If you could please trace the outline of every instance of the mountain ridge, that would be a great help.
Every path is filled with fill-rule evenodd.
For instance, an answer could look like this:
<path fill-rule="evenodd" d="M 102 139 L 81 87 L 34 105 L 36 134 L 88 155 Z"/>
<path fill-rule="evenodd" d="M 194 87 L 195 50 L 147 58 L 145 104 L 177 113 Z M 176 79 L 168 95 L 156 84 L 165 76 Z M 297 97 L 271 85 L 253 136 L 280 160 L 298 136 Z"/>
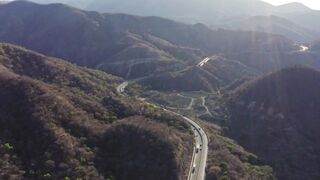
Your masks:
<path fill-rule="evenodd" d="M 86 11 L 59 4 L 47 5 L 39 5 L 29 2 L 19 1 L 0 6 L 0 21 L 3 25 L 0 29 L 0 41 L 17 44 L 50 56 L 66 59 L 73 63 L 84 66 L 94 68 L 129 79 L 133 79 L 156 74 L 180 71 L 194 65 L 202 58 L 216 54 L 223 54 L 228 58 L 234 54 L 244 52 L 251 53 L 257 51 L 288 51 L 297 49 L 296 45 L 290 40 L 280 35 L 271 35 L 266 33 L 223 30 L 212 30 L 203 24 L 189 25 L 157 17 L 143 17 L 120 14 L 104 14 Z"/>
<path fill-rule="evenodd" d="M 320 115 L 317 110 L 320 104 L 319 96 L 317 95 L 320 85 L 320 71 L 308 67 L 296 66 L 297 67 L 286 68 L 252 81 L 241 86 L 234 91 L 228 105 L 231 117 L 229 121 L 230 135 L 233 137 L 242 145 L 258 155 L 261 159 L 273 167 L 278 178 L 300 179 L 303 177 L 310 179 L 316 179 L 320 177 L 319 170 L 319 139 L 320 134 L 317 130 L 320 124 L 318 120 Z"/>
<path fill-rule="evenodd" d="M 142 177 L 140 173 L 136 175 L 135 170 L 144 170 L 149 168 L 152 172 L 160 167 L 152 168 L 152 165 L 138 158 L 147 159 L 151 158 L 149 162 L 159 164 L 168 163 L 163 169 L 161 177 L 145 173 L 146 178 L 184 179 L 186 173 L 189 156 L 182 152 L 191 153 L 190 148 L 193 141 L 189 141 L 188 125 L 172 116 L 151 108 L 141 102 L 130 103 L 131 99 L 121 97 L 116 93 L 115 85 L 120 83 L 121 79 L 99 71 L 82 68 L 60 60 L 52 58 L 8 44 L 0 44 L 0 95 L 2 100 L 0 104 L 1 123 L 0 140 L 0 157 L 6 156 L 11 172 L 18 168 L 20 173 L 10 174 L 0 174 L 1 178 L 11 177 L 38 179 L 51 177 L 58 179 L 71 178 L 106 179 L 115 176 L 122 179 Z M 147 151 L 149 155 L 140 153 L 147 150 L 120 138 L 126 136 L 125 132 L 117 131 L 117 129 L 130 129 L 130 136 L 132 141 L 140 142 L 142 137 L 152 139 L 152 143 L 144 142 L 151 147 Z M 123 152 L 124 145 L 119 142 L 124 142 L 129 145 L 131 154 L 122 154 L 125 159 L 118 158 L 110 159 L 110 152 Z M 161 143 L 163 159 L 169 158 L 163 161 L 152 155 L 156 150 Z M 149 165 L 147 166 L 136 166 L 126 162 L 127 160 Z M 106 158 L 110 164 L 118 163 L 117 167 L 104 166 Z M 175 138 L 171 137 L 165 140 L 164 135 L 175 133 Z M 112 149 L 105 148 L 113 143 L 118 144 Z M 110 137 L 119 135 L 119 139 L 110 141 Z M 126 174 L 122 173 L 124 169 L 128 170 Z M 188 143 L 182 145 L 183 141 Z M 133 154 L 137 154 L 138 159 Z M 1 161 L 0 166 L 4 165 Z"/>

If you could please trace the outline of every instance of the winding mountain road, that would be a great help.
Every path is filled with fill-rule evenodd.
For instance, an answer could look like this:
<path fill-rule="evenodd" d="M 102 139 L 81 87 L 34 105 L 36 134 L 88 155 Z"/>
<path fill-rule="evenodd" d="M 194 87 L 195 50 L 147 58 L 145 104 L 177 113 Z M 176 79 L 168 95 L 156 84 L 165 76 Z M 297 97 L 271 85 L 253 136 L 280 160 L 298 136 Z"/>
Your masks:
<path fill-rule="evenodd" d="M 192 162 L 191 162 L 187 180 L 204 180 L 205 178 L 205 171 L 207 159 L 208 149 L 208 138 L 206 134 L 199 124 L 198 124 L 189 118 L 170 110 L 166 109 L 167 108 L 162 108 L 163 110 L 174 114 L 179 116 L 185 120 L 191 127 L 194 133 L 195 137 L 195 145 L 192 157 Z M 117 87 L 118 94 L 119 93 L 123 95 L 126 96 L 128 95 L 125 92 L 125 88 L 129 85 L 129 81 L 125 81 Z"/>
<path fill-rule="evenodd" d="M 207 114 L 211 116 L 212 116 L 212 115 L 209 109 L 206 105 L 206 97 L 203 96 L 201 97 L 202 101 L 202 105 L 206 110 L 207 111 L 203 114 Z"/>
<path fill-rule="evenodd" d="M 186 98 L 190 99 L 190 102 L 187 108 L 185 108 L 183 109 L 190 110 L 191 110 L 193 105 L 194 105 L 195 98 L 186 96 L 179 94 L 177 95 L 184 98 Z"/>

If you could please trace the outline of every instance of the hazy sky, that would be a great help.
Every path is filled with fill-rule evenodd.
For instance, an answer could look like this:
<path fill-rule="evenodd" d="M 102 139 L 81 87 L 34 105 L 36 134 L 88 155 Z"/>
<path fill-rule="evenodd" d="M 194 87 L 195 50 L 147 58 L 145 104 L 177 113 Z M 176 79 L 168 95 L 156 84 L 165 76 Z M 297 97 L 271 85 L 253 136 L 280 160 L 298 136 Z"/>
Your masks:
<path fill-rule="evenodd" d="M 277 5 L 293 2 L 300 2 L 304 4 L 313 9 L 317 9 L 320 10 L 320 0 L 263 0 L 265 1 L 275 5 Z"/>

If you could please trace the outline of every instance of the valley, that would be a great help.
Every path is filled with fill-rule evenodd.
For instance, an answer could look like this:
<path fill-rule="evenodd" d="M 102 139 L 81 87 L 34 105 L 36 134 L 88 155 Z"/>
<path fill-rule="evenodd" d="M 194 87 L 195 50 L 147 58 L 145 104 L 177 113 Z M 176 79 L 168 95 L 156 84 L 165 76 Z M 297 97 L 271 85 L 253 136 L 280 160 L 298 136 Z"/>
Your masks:
<path fill-rule="evenodd" d="M 205 171 L 207 159 L 208 147 L 208 140 L 207 136 L 205 132 L 197 123 L 193 121 L 189 118 L 170 110 L 166 109 L 166 107 L 162 106 L 161 108 L 165 111 L 170 112 L 179 116 L 183 118 L 190 125 L 192 130 L 193 130 L 195 142 L 194 144 L 193 151 L 192 160 L 190 166 L 188 175 L 187 180 L 204 180 L 205 178 Z M 125 91 L 126 87 L 130 84 L 126 81 L 122 83 L 117 87 L 118 94 L 119 93 L 125 96 L 126 95 Z M 190 105 L 185 109 L 189 109 L 191 110 L 194 99 L 192 97 L 191 100 Z M 178 96 L 182 96 L 179 93 Z M 171 107 L 168 108 L 171 109 Z"/>
<path fill-rule="evenodd" d="M 48 0 L 37 3 L 29 1 L 0 2 L 0 179 L 49 179 L 146 180 L 248 180 L 305 179 L 316 180 L 320 178 L 320 134 L 319 93 L 320 81 L 320 30 L 315 25 L 318 21 L 319 12 L 298 3 L 275 6 L 259 0 L 196 1 L 192 0 L 183 1 L 154 0 L 146 2 L 139 0 L 128 2 L 109 0 L 104 1 L 94 0 L 89 2 L 81 1 Z"/>

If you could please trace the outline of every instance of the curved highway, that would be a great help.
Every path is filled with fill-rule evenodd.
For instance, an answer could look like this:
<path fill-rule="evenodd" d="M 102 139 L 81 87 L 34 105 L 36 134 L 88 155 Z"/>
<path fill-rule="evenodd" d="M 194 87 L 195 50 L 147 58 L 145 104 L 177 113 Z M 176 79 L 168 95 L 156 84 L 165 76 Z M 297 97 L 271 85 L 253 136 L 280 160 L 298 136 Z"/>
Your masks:
<path fill-rule="evenodd" d="M 204 180 L 205 178 L 205 171 L 207 159 L 208 149 L 208 139 L 206 134 L 202 128 L 195 122 L 189 118 L 170 110 L 169 110 L 165 108 L 161 108 L 165 111 L 173 113 L 181 117 L 191 126 L 195 136 L 195 144 L 192 157 L 192 162 L 191 162 L 188 176 L 187 180 Z M 129 82 L 125 81 L 117 87 L 118 94 L 119 93 L 123 95 L 126 96 L 125 89 L 128 86 Z"/>

